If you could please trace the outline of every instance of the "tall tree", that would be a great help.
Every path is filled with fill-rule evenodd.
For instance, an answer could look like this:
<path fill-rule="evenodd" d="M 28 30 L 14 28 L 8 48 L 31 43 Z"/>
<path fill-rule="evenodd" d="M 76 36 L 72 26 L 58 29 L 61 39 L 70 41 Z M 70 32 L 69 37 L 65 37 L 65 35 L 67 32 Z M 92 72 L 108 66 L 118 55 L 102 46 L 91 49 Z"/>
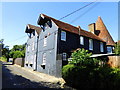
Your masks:
<path fill-rule="evenodd" d="M 25 57 L 25 44 L 21 45 L 14 45 L 12 49 L 10 51 L 9 55 L 10 57 L 15 59 L 16 58 L 20 58 Z"/>

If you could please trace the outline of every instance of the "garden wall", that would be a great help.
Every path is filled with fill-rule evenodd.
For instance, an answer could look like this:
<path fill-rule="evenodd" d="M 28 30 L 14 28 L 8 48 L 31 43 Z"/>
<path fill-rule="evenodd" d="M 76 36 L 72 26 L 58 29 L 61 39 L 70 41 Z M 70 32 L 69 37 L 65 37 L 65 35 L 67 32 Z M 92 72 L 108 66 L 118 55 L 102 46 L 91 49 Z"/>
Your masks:
<path fill-rule="evenodd" d="M 108 64 L 112 67 L 116 67 L 120 68 L 120 56 L 108 56 Z"/>
<path fill-rule="evenodd" d="M 24 67 L 24 58 L 16 58 L 13 63 L 14 64 L 21 65 L 19 66 Z"/>

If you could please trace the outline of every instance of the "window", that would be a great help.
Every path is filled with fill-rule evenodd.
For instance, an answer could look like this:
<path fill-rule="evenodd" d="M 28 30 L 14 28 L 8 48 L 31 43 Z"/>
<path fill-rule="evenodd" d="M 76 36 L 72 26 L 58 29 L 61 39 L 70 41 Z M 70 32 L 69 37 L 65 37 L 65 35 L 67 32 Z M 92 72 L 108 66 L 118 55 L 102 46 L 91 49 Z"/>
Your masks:
<path fill-rule="evenodd" d="M 43 26 L 44 31 L 45 30 L 49 28 L 48 24 L 46 22 Z"/>
<path fill-rule="evenodd" d="M 32 50 L 34 50 L 34 41 L 32 44 Z"/>
<path fill-rule="evenodd" d="M 107 53 L 112 53 L 112 47 L 108 46 L 107 49 Z"/>
<path fill-rule="evenodd" d="M 84 45 L 84 37 L 82 36 L 80 36 L 80 44 L 83 45 Z"/>
<path fill-rule="evenodd" d="M 46 63 L 46 53 L 43 53 L 43 61 L 42 65 L 45 65 Z"/>
<path fill-rule="evenodd" d="M 28 51 L 27 49 L 28 53 L 30 50 L 30 46 L 28 44 Z"/>
<path fill-rule="evenodd" d="M 93 50 L 93 40 L 91 39 L 89 39 L 89 50 Z"/>
<path fill-rule="evenodd" d="M 67 57 L 66 53 L 63 53 L 62 57 L 64 62 L 65 61 L 68 59 L 66 59 Z"/>
<path fill-rule="evenodd" d="M 103 42 L 100 42 L 100 51 L 103 52 L 104 52 Z"/>
<path fill-rule="evenodd" d="M 47 46 L 47 36 L 45 36 L 44 39 L 44 46 Z"/>
<path fill-rule="evenodd" d="M 61 39 L 62 41 L 66 41 L 66 32 L 65 31 L 61 31 Z"/>

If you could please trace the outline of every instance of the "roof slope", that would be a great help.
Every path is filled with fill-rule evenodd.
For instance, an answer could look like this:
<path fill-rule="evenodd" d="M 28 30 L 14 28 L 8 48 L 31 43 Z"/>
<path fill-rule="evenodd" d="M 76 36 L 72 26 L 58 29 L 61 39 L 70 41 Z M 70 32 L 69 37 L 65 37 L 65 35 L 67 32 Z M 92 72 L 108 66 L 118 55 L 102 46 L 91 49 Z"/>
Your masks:
<path fill-rule="evenodd" d="M 106 42 L 107 45 L 114 45 L 115 43 L 113 39 L 107 29 L 102 20 L 100 16 L 99 16 L 97 21 L 96 22 L 96 31 L 99 31 L 98 37 L 102 39 Z"/>
<path fill-rule="evenodd" d="M 25 27 L 28 27 L 26 29 L 26 33 L 28 28 L 29 29 L 36 30 L 36 31 L 39 36 L 40 31 L 41 33 L 42 28 L 40 28 L 40 27 L 29 24 Z"/>
<path fill-rule="evenodd" d="M 64 30 L 77 34 L 79 34 L 79 28 L 71 25 L 63 22 L 55 19 L 44 14 L 40 14 L 46 18 L 48 18 L 52 20 L 58 27 Z M 82 29 L 80 29 L 80 35 L 88 37 L 94 39 L 99 40 L 103 42 L 105 42 L 103 40 L 96 35 L 90 32 L 86 31 Z"/>

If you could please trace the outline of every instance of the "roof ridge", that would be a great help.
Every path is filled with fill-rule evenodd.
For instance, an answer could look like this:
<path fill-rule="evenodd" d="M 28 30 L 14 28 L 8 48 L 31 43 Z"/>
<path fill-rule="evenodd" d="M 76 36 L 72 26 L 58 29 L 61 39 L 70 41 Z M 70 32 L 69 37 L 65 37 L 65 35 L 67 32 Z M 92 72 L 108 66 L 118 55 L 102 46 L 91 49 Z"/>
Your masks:
<path fill-rule="evenodd" d="M 47 18 L 49 18 L 53 20 L 59 28 L 63 29 L 64 31 L 64 29 L 73 33 L 74 33 L 78 34 L 79 32 L 79 28 L 70 24 L 64 22 L 51 17 L 44 14 L 40 14 Z M 105 42 L 103 40 L 96 35 L 88 31 L 81 29 L 80 28 L 81 32 L 80 30 L 80 35 L 85 36 L 90 38 L 99 40 L 103 42 Z M 64 24 L 66 26 L 63 27 Z M 73 29 L 70 28 L 73 27 Z M 62 25 L 61 24 L 62 22 Z M 69 29 L 70 29 L 70 30 L 69 31 Z M 88 33 L 89 33 L 89 34 L 88 35 Z M 90 36 L 91 35 L 93 36 Z"/>

